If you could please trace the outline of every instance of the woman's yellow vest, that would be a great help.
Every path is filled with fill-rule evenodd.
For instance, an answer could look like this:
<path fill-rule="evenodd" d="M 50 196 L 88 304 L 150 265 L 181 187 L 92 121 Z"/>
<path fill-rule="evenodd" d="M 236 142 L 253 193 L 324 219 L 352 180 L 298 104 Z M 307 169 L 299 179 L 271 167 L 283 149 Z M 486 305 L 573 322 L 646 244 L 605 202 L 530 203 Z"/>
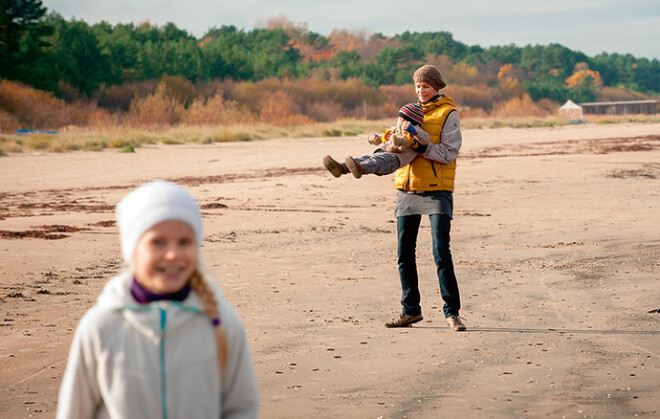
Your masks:
<path fill-rule="evenodd" d="M 455 160 L 449 164 L 443 164 L 430 160 L 418 155 L 411 163 L 398 169 L 395 176 L 395 189 L 410 191 L 430 191 L 445 190 L 453 192 L 456 167 Z M 449 113 L 456 109 L 453 100 L 446 95 L 433 102 L 421 105 L 424 112 L 424 120 L 421 128 L 429 134 L 431 143 L 436 144 L 441 143 L 441 133 Z"/>

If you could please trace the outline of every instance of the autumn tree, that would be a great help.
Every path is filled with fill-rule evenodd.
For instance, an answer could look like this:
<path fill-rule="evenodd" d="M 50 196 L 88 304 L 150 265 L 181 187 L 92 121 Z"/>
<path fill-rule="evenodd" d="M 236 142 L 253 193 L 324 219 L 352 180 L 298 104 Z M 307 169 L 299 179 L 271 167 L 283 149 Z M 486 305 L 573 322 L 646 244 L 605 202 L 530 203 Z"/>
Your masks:
<path fill-rule="evenodd" d="M 460 62 L 455 64 L 455 65 L 449 73 L 445 75 L 448 83 L 465 86 L 482 84 L 483 82 L 481 75 L 477 67 L 464 62 Z"/>
<path fill-rule="evenodd" d="M 335 28 L 329 35 L 327 39 L 330 45 L 336 50 L 344 50 L 349 51 L 357 49 L 358 47 L 366 42 L 366 37 L 365 32 L 356 32 L 343 29 L 339 30 Z"/>
<path fill-rule="evenodd" d="M 585 102 L 594 100 L 596 90 L 603 85 L 601 77 L 599 73 L 589 69 L 587 62 L 580 62 L 575 65 L 573 74 L 565 80 L 567 87 L 573 91 L 573 95 L 577 97 L 577 101 Z"/>
<path fill-rule="evenodd" d="M 498 80 L 509 79 L 514 79 L 519 80 L 521 77 L 521 71 L 512 64 L 508 63 L 501 66 L 498 72 L 497 77 Z"/>
<path fill-rule="evenodd" d="M 574 89 L 578 88 L 581 84 L 588 83 L 594 87 L 601 87 L 603 84 L 600 74 L 596 71 L 590 70 L 588 64 L 584 62 L 580 62 L 575 65 L 574 71 L 572 75 L 566 79 L 566 83 L 568 87 Z"/>
<path fill-rule="evenodd" d="M 256 29 L 266 29 L 270 31 L 280 29 L 289 37 L 289 45 L 298 51 L 303 61 L 312 61 L 327 60 L 331 54 L 331 49 L 329 45 L 329 39 L 322 36 L 309 30 L 307 23 L 302 22 L 294 23 L 285 16 L 282 15 L 269 18 L 265 21 L 258 21 L 256 25 Z"/>
<path fill-rule="evenodd" d="M 498 87 L 502 94 L 507 98 L 520 97 L 524 94 L 524 90 L 520 84 L 521 71 L 511 64 L 504 64 L 499 70 L 497 75 Z"/>

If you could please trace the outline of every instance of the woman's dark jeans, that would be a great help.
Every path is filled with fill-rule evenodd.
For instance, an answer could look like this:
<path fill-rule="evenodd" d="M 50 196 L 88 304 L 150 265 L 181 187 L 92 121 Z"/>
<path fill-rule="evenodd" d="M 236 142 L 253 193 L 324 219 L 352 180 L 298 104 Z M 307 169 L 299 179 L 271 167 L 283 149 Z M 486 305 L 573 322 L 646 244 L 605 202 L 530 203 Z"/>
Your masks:
<path fill-rule="evenodd" d="M 418 275 L 416 265 L 416 247 L 417 237 L 421 220 L 421 214 L 397 217 L 398 251 L 398 265 L 402 291 L 402 299 L 403 313 L 410 315 L 421 315 L 420 296 L 418 285 Z M 436 264 L 441 296 L 444 302 L 443 311 L 445 316 L 458 315 L 460 308 L 460 298 L 450 248 L 450 234 L 451 220 L 449 216 L 444 214 L 429 214 L 432 238 L 433 253 Z"/>

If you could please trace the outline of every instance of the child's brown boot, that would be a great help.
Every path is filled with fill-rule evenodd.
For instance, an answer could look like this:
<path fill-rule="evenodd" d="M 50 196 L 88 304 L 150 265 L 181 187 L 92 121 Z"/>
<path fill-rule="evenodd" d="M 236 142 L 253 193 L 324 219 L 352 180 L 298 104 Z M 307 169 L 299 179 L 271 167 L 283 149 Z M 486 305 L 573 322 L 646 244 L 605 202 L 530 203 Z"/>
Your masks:
<path fill-rule="evenodd" d="M 350 156 L 349 156 L 345 159 L 345 163 L 349 170 L 353 175 L 354 177 L 359 179 L 364 173 L 363 169 L 358 162 L 357 162 Z"/>
<path fill-rule="evenodd" d="M 340 163 L 334 160 L 331 156 L 327 155 L 323 157 L 323 163 L 326 169 L 331 172 L 331 173 L 334 177 L 339 178 L 343 173 L 344 175 L 344 170 Z"/>

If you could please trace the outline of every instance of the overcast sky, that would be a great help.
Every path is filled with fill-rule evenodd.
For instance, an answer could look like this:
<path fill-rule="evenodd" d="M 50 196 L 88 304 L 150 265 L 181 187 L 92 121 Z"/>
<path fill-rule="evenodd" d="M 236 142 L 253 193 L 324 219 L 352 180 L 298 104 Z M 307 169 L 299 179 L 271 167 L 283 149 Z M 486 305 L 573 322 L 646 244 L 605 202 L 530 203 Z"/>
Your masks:
<path fill-rule="evenodd" d="M 363 30 L 390 36 L 406 32 L 426 32 L 449 31 L 456 40 L 469 45 L 487 46 L 514 44 L 518 46 L 558 43 L 591 56 L 604 52 L 611 53 L 631 54 L 639 58 L 660 59 L 660 0 L 654 0 L 475 0 L 443 1 L 414 0 L 410 2 L 397 0 L 158 0 L 42 0 L 48 11 L 56 11 L 66 19 L 75 18 L 92 24 L 103 20 L 112 24 L 149 21 L 160 26 L 170 21 L 199 38 L 210 28 L 233 25 L 248 32 L 271 17 L 284 16 L 296 24 L 305 23 L 310 31 L 326 36 L 334 29 Z"/>

